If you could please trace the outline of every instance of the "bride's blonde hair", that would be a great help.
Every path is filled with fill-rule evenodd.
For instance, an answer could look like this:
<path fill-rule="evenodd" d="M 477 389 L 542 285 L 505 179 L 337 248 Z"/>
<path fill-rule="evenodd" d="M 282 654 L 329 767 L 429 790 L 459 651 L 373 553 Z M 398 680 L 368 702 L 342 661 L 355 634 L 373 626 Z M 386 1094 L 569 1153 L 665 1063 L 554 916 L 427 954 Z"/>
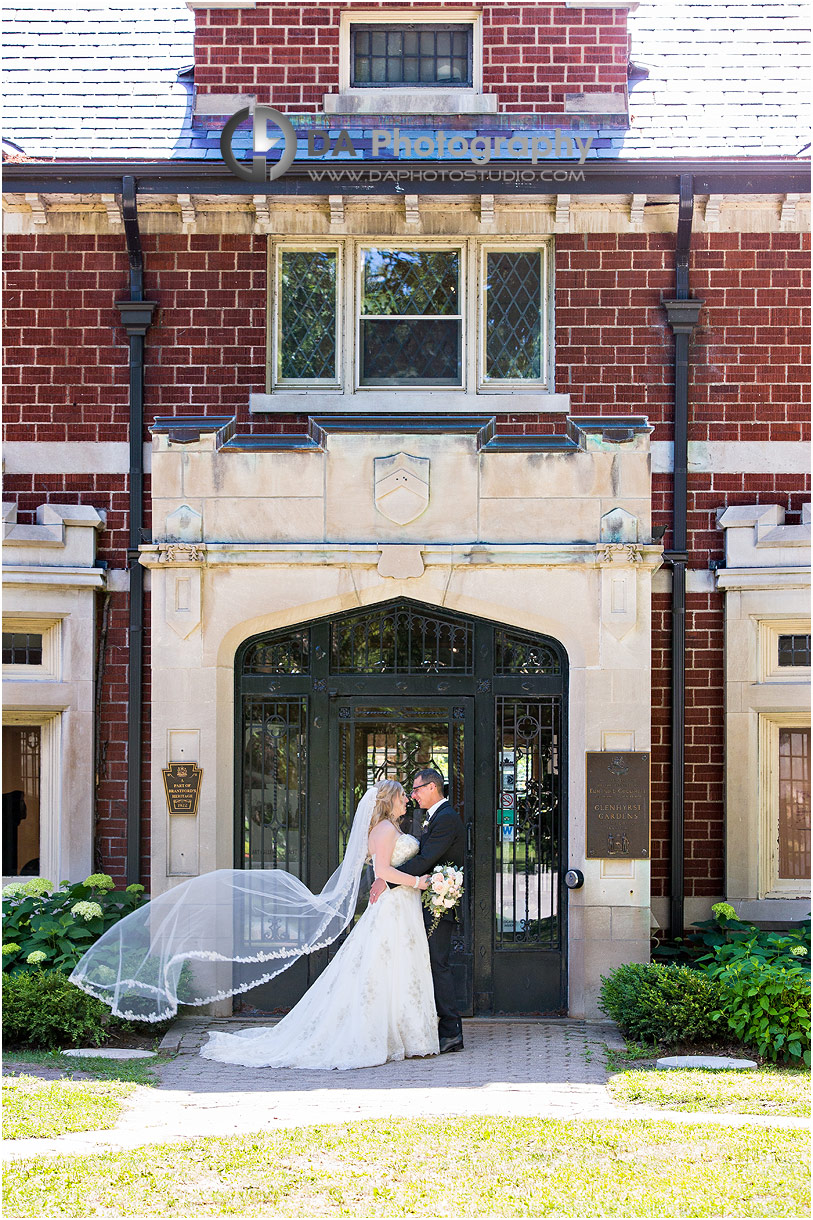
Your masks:
<path fill-rule="evenodd" d="M 394 780 L 384 780 L 377 787 L 377 794 L 375 804 L 370 823 L 370 831 L 383 820 L 388 820 L 397 826 L 401 815 L 395 812 L 395 801 L 400 796 L 405 795 L 405 790 L 399 782 Z"/>

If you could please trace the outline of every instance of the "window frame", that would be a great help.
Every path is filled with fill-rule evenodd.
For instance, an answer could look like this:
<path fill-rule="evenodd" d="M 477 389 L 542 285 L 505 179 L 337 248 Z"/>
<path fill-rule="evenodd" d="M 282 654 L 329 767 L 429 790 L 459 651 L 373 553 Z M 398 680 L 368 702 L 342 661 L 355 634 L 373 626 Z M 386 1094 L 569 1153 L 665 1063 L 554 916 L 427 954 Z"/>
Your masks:
<path fill-rule="evenodd" d="M 344 381 L 344 340 L 345 335 L 343 299 L 344 267 L 344 244 L 340 241 L 269 241 L 267 270 L 268 282 L 271 288 L 267 310 L 267 384 L 270 393 L 275 389 L 341 389 Z M 280 375 L 282 350 L 281 333 L 282 284 L 281 286 L 282 254 L 297 251 L 309 253 L 333 252 L 336 256 L 335 325 L 336 362 L 334 378 L 284 378 Z"/>
<path fill-rule="evenodd" d="M 34 633 L 42 635 L 42 661 L 40 665 L 17 664 L 2 664 L 2 672 L 4 679 L 18 681 L 59 681 L 61 677 L 61 620 L 57 619 L 27 617 L 14 614 L 8 614 L 3 617 L 2 632 L 21 633 Z"/>
<path fill-rule="evenodd" d="M 407 21 L 392 20 L 385 22 L 362 22 L 354 19 L 349 28 L 350 88 L 368 91 L 387 89 L 409 89 L 436 90 L 440 89 L 469 90 L 474 89 L 474 22 L 445 22 L 411 21 L 407 13 Z M 359 82 L 355 80 L 356 40 L 359 33 L 371 33 L 378 26 L 404 33 L 425 33 L 451 32 L 451 26 L 463 27 L 469 34 L 467 53 L 467 69 L 468 79 L 462 82 L 434 80 L 428 82 L 420 81 L 409 81 Z M 421 57 L 419 52 L 417 57 L 419 61 Z M 374 58 L 371 50 L 370 59 Z M 437 52 L 435 56 L 437 67 Z"/>
<path fill-rule="evenodd" d="M 469 86 L 455 86 L 439 84 L 423 86 L 427 91 L 439 92 L 448 90 L 451 96 L 465 92 L 483 93 L 483 43 L 482 12 L 474 9 L 452 12 L 436 8 L 418 9 L 406 12 L 402 10 L 388 10 L 386 6 L 379 10 L 346 10 L 340 14 L 339 47 L 339 90 L 340 94 L 363 95 L 379 95 L 411 89 L 411 85 L 387 85 L 373 87 L 352 85 L 352 27 L 356 25 L 389 24 L 402 24 L 396 20 L 395 11 L 409 19 L 402 23 L 414 26 L 427 25 L 465 24 L 472 27 L 471 64 L 472 82 Z"/>
<path fill-rule="evenodd" d="M 810 882 L 803 878 L 783 878 L 779 876 L 779 753 L 780 733 L 781 729 L 802 729 L 811 727 L 810 711 L 762 712 L 758 716 L 759 760 L 759 898 L 808 898 Z"/>
<path fill-rule="evenodd" d="M 779 666 L 778 657 L 779 635 L 809 634 L 811 630 L 810 619 L 801 618 L 785 619 L 776 619 L 760 619 L 758 640 L 759 656 L 758 681 L 774 684 L 809 683 L 811 678 L 811 666 Z"/>
<path fill-rule="evenodd" d="M 518 389 L 552 392 L 554 371 L 553 365 L 555 328 L 553 282 L 553 241 L 549 238 L 519 241 L 509 239 L 504 242 L 489 240 L 479 242 L 478 293 L 478 365 L 477 390 L 483 392 L 514 392 Z M 541 375 L 539 379 L 489 378 L 487 374 L 487 258 L 489 253 L 526 253 L 539 251 L 542 262 L 542 315 L 540 345 L 541 359 Z"/>
<path fill-rule="evenodd" d="M 554 314 L 555 240 L 551 234 L 521 240 L 493 237 L 365 235 L 321 239 L 317 236 L 311 239 L 269 236 L 267 262 L 268 291 L 266 330 L 266 393 L 323 391 L 329 395 L 353 396 L 378 392 L 396 393 L 439 392 L 454 394 L 504 394 L 552 395 L 555 391 L 555 318 Z M 410 386 L 397 384 L 360 385 L 360 362 L 362 250 L 372 248 L 411 249 L 455 249 L 460 255 L 461 353 L 461 381 L 459 385 Z M 545 293 L 543 300 L 544 376 L 541 380 L 484 379 L 486 340 L 485 280 L 485 259 L 487 252 L 538 251 L 546 262 Z M 333 380 L 277 380 L 281 318 L 281 252 L 286 250 L 337 251 L 337 378 Z"/>
<path fill-rule="evenodd" d="M 464 241 L 414 239 L 381 241 L 364 240 L 355 243 L 354 258 L 355 265 L 353 311 L 354 377 L 353 390 L 360 393 L 372 391 L 425 392 L 435 390 L 458 392 L 467 388 L 467 358 L 468 336 L 467 315 L 469 307 L 466 245 Z M 389 383 L 361 384 L 362 321 L 370 317 L 388 317 L 409 320 L 428 320 L 440 318 L 450 321 L 460 321 L 460 384 L 437 383 L 405 384 L 395 380 Z M 457 251 L 459 259 L 458 293 L 460 312 L 455 315 L 362 315 L 364 251 L 372 249 Z"/>
<path fill-rule="evenodd" d="M 56 881 L 64 875 L 62 860 L 62 789 L 61 764 L 64 711 L 49 712 L 24 709 L 4 709 L 1 723 L 5 727 L 40 727 L 40 784 L 39 803 L 40 871 L 35 875 Z M 3 885 L 16 881 L 24 882 L 33 878 L 29 876 L 3 874 Z"/>

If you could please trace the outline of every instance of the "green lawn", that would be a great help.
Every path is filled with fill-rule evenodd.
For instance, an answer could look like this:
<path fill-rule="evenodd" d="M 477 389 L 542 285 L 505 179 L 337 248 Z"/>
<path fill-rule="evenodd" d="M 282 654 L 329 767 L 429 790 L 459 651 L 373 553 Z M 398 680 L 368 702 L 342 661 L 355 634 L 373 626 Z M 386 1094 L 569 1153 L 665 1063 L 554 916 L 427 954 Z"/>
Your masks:
<path fill-rule="evenodd" d="M 116 1081 L 72 1081 L 66 1080 L 44 1081 L 35 1077 L 23 1075 L 15 1078 L 4 1078 L 2 1089 L 3 1108 L 2 1121 L 2 1137 L 9 1140 L 37 1137 L 55 1137 L 66 1133 L 104 1129 L 114 1126 L 119 1116 L 124 1099 L 134 1090 L 135 1084 Z"/>
<path fill-rule="evenodd" d="M 766 1066 L 755 1070 L 721 1071 L 695 1069 L 647 1070 L 627 1070 L 611 1077 L 608 1087 L 615 1100 L 624 1103 L 634 1103 L 690 1111 L 709 1111 L 747 1114 L 790 1115 L 810 1117 L 810 1074 L 805 1070 Z"/>
<path fill-rule="evenodd" d="M 379 1120 L 191 1142 L 89 1157 L 19 1162 L 8 1167 L 4 1203 L 6 1216 L 268 1216 L 463 1216 L 776 1217 L 808 1215 L 806 1132 L 754 1127 L 733 1129 L 648 1121 L 563 1121 L 488 1117 L 446 1120 Z"/>
<path fill-rule="evenodd" d="M 101 1057 L 75 1058 L 56 1051 L 35 1051 L 7 1050 L 4 1056 L 4 1066 L 7 1072 L 34 1066 L 59 1069 L 67 1078 L 83 1077 L 98 1080 L 113 1080 L 153 1086 L 158 1080 L 154 1069 L 159 1062 L 168 1062 L 168 1057 L 162 1056 L 160 1061 L 155 1059 L 114 1060 Z"/>

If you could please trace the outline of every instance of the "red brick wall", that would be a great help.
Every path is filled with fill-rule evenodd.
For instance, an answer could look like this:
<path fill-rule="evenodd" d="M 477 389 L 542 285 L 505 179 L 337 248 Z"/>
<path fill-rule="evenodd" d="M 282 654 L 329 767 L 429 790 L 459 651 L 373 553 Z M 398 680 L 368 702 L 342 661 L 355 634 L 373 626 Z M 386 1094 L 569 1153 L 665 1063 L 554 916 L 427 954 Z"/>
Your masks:
<path fill-rule="evenodd" d="M 128 291 L 123 238 L 41 234 L 7 238 L 6 431 L 9 440 L 127 440 L 127 341 L 113 303 Z M 692 349 L 690 440 L 796 440 L 807 435 L 807 335 L 801 323 L 807 303 L 807 239 L 795 234 L 696 234 L 690 279 L 692 291 L 706 302 Z M 160 302 L 146 345 L 147 423 L 158 414 L 237 413 L 241 431 L 301 430 L 302 418 L 268 422 L 248 417 L 248 392 L 265 388 L 266 240 L 248 235 L 146 235 L 145 295 Z M 673 341 L 659 301 L 674 290 L 674 235 L 564 235 L 556 238 L 557 390 L 570 393 L 573 413 L 645 414 L 655 426 L 653 440 L 671 440 Z M 689 595 L 688 636 L 686 870 L 688 896 L 723 893 L 722 852 L 722 598 L 715 593 Z M 127 594 L 113 594 L 103 696 L 103 736 L 107 746 L 98 794 L 99 842 L 105 868 L 123 876 L 126 782 Z M 715 511 L 730 504 L 777 503 L 796 514 L 804 491 L 798 476 L 691 475 L 689 530 L 690 568 L 707 572 L 709 559 L 722 556 L 723 536 L 716 528 Z M 108 528 L 99 535 L 100 556 L 119 569 L 126 565 L 128 479 L 109 475 L 13 476 L 6 477 L 6 498 L 18 499 L 21 521 L 32 520 L 36 506 L 47 501 L 88 503 L 108 511 Z M 653 617 L 653 893 L 668 893 L 669 598 L 657 594 Z M 501 416 L 501 431 L 548 432 L 563 426 L 549 417 Z M 670 474 L 653 476 L 655 524 L 670 524 Z M 149 702 L 145 694 L 145 808 Z"/>
<path fill-rule="evenodd" d="M 512 4 L 487 0 L 483 5 L 483 74 L 485 91 L 498 94 L 500 112 L 563 113 L 565 93 L 624 92 L 627 86 L 628 40 L 625 9 L 569 9 L 561 4 Z M 251 9 L 228 10 L 204 9 L 196 10 L 195 85 L 199 93 L 246 93 L 256 95 L 258 101 L 294 113 L 320 112 L 324 95 L 339 89 L 339 15 L 349 4 L 327 2 L 309 6 L 274 1 Z M 410 0 L 398 5 L 363 2 L 363 9 L 385 9 L 395 23 L 413 10 L 431 8 L 431 4 Z M 470 5 L 444 1 L 443 10 L 470 9 Z"/>

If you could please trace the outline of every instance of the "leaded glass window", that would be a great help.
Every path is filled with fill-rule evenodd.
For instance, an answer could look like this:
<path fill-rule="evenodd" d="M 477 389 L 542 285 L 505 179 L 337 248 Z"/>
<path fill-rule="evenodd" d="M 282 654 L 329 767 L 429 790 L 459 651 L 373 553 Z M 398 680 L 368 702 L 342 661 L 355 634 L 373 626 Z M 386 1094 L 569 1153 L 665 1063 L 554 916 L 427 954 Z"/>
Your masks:
<path fill-rule="evenodd" d="M 337 374 L 337 250 L 284 250 L 280 251 L 279 278 L 279 315 L 278 376 L 281 381 L 335 381 Z"/>
<path fill-rule="evenodd" d="M 544 327 L 544 256 L 542 250 L 495 250 L 487 252 L 485 270 L 485 375 L 487 380 L 542 381 L 545 374 Z"/>
<path fill-rule="evenodd" d="M 459 250 L 434 250 L 368 248 L 362 252 L 360 340 L 360 380 L 362 385 L 397 385 L 401 386 L 460 385 L 462 377 L 462 294 Z"/>
<path fill-rule="evenodd" d="M 366 88 L 404 86 L 430 87 L 472 87 L 472 26 L 457 23 L 450 25 L 422 24 L 382 24 L 354 25 L 352 29 L 352 86 Z"/>

